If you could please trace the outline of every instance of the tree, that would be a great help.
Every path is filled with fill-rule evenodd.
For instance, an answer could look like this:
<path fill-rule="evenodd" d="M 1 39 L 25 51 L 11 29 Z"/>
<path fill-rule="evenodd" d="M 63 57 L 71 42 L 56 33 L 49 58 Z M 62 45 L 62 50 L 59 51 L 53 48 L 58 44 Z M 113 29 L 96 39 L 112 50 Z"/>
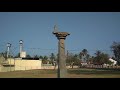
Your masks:
<path fill-rule="evenodd" d="M 89 58 L 90 60 L 90 55 L 88 53 L 86 56 L 86 60 L 88 63 L 89 64 L 90 63 Z"/>
<path fill-rule="evenodd" d="M 87 49 L 83 49 L 82 51 L 83 53 L 83 57 L 85 54 L 86 56 L 88 52 Z"/>
<path fill-rule="evenodd" d="M 97 50 L 95 54 L 96 56 L 100 56 L 101 52 L 100 50 Z"/>
<path fill-rule="evenodd" d="M 47 56 L 43 56 L 42 62 L 43 64 L 47 64 L 48 62 L 48 57 Z"/>
<path fill-rule="evenodd" d="M 80 66 L 80 61 L 78 57 L 79 57 L 79 55 L 71 53 L 69 53 L 66 60 L 67 65 L 69 65 L 73 68 L 74 65 Z"/>
<path fill-rule="evenodd" d="M 38 57 L 41 59 L 43 59 L 43 56 Z"/>
<path fill-rule="evenodd" d="M 9 58 L 14 57 L 12 55 L 8 55 L 8 57 L 7 56 L 7 51 L 3 52 L 1 54 L 5 59 L 6 60 L 8 58 Z"/>
<path fill-rule="evenodd" d="M 39 58 L 38 55 L 35 55 L 34 58 Z"/>
<path fill-rule="evenodd" d="M 92 64 L 93 64 L 94 58 L 96 57 L 92 56 L 90 57 L 89 58 L 89 63 Z"/>
<path fill-rule="evenodd" d="M 43 58 L 43 60 L 48 60 L 48 57 L 45 55 Z"/>
<path fill-rule="evenodd" d="M 101 52 L 102 51 L 97 50 L 99 51 L 96 51 L 95 55 L 96 55 L 93 59 L 93 63 L 97 65 L 101 65 L 105 63 L 105 64 L 109 64 L 110 63 L 109 59 L 109 55 Z"/>
<path fill-rule="evenodd" d="M 50 58 L 51 62 L 54 67 L 55 63 L 54 65 L 55 57 L 54 53 L 51 53 Z"/>
<path fill-rule="evenodd" d="M 87 49 L 83 49 L 79 54 L 80 61 L 82 58 L 82 60 L 87 61 L 89 59 L 90 55 L 88 53 Z"/>
<path fill-rule="evenodd" d="M 120 42 L 113 42 L 112 46 L 110 47 L 112 50 L 114 54 L 115 58 L 116 62 L 117 60 L 118 65 L 120 65 Z"/>
<path fill-rule="evenodd" d="M 95 56 L 93 60 L 93 63 L 99 65 L 104 63 L 101 63 L 101 58 L 100 54 L 101 56 L 101 51 L 97 50 L 95 54 Z"/>
<path fill-rule="evenodd" d="M 82 59 L 83 53 L 81 51 L 79 54 L 80 61 Z"/>
<path fill-rule="evenodd" d="M 27 53 L 26 58 L 30 58 L 32 57 L 28 54 Z"/>
<path fill-rule="evenodd" d="M 80 55 L 75 54 L 72 58 L 73 62 L 72 63 L 72 69 L 74 65 L 80 66 L 80 61 L 78 57 Z"/>
<path fill-rule="evenodd" d="M 6 51 L 2 53 L 3 56 L 6 60 L 7 58 L 7 51 Z"/>

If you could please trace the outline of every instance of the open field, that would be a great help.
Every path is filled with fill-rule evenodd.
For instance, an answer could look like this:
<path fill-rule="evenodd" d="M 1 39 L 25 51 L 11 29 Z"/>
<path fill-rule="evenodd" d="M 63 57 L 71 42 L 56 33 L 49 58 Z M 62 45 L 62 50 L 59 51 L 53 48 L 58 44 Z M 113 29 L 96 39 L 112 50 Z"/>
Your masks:
<path fill-rule="evenodd" d="M 79 69 L 68 69 L 67 71 L 68 75 L 67 73 L 67 78 L 120 78 L 120 69 L 89 69 L 81 68 Z M 0 72 L 0 78 L 57 78 L 57 70 L 51 70 L 45 69 L 47 70 L 34 70 L 18 71 L 4 72 Z"/>

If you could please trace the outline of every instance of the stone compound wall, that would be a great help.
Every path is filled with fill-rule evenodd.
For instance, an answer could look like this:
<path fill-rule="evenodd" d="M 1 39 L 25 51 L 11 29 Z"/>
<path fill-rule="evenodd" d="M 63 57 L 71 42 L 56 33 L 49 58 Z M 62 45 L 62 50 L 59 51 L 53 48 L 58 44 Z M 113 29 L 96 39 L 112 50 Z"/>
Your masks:
<path fill-rule="evenodd" d="M 15 70 L 24 70 L 37 69 L 41 69 L 41 65 L 42 61 L 40 60 L 14 60 L 11 62 L 12 64 L 15 63 Z"/>
<path fill-rule="evenodd" d="M 41 69 L 41 67 L 42 61 L 40 60 L 29 60 L 15 59 L 11 58 L 9 59 L 8 60 L 8 61 L 11 66 L 4 66 L 0 65 L 0 72 L 14 71 L 19 70 L 26 70 L 37 69 Z"/>

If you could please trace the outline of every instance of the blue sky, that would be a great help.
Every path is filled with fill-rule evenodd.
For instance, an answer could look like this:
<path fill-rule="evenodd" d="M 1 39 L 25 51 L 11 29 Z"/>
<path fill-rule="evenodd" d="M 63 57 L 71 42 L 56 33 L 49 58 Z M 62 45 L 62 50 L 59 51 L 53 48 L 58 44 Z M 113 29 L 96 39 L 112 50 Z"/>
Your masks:
<path fill-rule="evenodd" d="M 0 50 L 5 52 L 6 48 L 5 46 L 8 42 L 12 44 L 12 48 L 11 48 L 13 53 L 19 52 L 19 40 L 23 39 L 24 43 L 24 50 L 28 52 L 27 53 L 45 55 L 52 53 L 50 52 L 57 53 L 58 46 L 57 48 L 58 41 L 57 38 L 52 34 L 54 25 L 57 24 L 60 32 L 61 31 L 69 32 L 70 34 L 66 39 L 65 44 L 66 50 L 77 53 L 81 51 L 81 50 L 85 48 L 88 49 L 89 53 L 95 53 L 96 50 L 105 50 L 107 54 L 108 53 L 112 53 L 110 51 L 110 46 L 112 45 L 113 41 L 119 42 L 120 40 L 120 12 L 0 12 Z"/>

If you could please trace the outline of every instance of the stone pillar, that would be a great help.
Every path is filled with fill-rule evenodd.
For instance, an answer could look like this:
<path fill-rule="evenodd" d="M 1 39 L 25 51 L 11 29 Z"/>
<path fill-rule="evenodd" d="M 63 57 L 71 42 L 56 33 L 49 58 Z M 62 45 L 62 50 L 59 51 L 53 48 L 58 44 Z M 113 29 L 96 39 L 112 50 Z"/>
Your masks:
<path fill-rule="evenodd" d="M 59 74 L 61 78 L 64 77 L 66 77 L 67 70 L 66 69 L 66 63 L 65 50 L 64 39 L 59 39 L 59 45 L 58 49 L 59 55 L 58 53 L 59 57 L 59 63 L 60 69 Z M 59 76 L 58 75 L 58 77 L 59 77 Z"/>
<path fill-rule="evenodd" d="M 23 41 L 21 40 L 19 41 L 20 47 L 20 53 L 19 51 L 20 55 L 20 59 L 21 57 L 21 56 L 23 49 Z"/>
<path fill-rule="evenodd" d="M 7 43 L 7 59 L 9 57 L 11 44 L 9 43 Z"/>
<path fill-rule="evenodd" d="M 59 41 L 58 42 L 58 78 L 66 78 L 67 72 L 66 66 L 66 62 L 65 49 L 65 45 L 64 41 L 66 38 L 66 36 L 71 35 L 66 32 L 54 32 L 56 33 L 52 33 L 55 34 Z"/>

